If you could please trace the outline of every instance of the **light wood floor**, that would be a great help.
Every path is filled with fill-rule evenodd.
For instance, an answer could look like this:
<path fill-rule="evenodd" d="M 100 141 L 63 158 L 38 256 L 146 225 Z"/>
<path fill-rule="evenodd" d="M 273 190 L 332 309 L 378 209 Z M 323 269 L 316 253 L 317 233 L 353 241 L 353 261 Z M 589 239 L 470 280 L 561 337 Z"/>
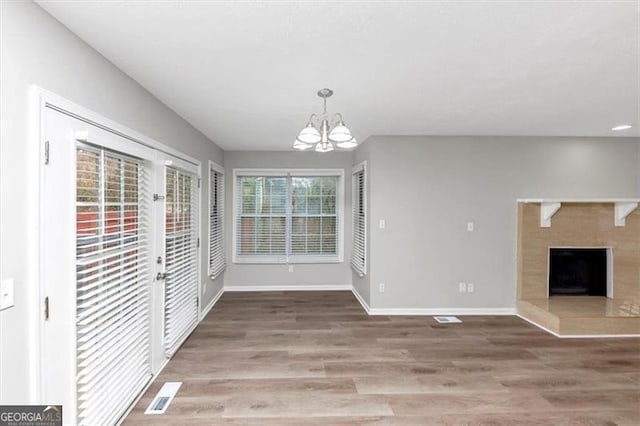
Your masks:
<path fill-rule="evenodd" d="M 431 317 L 367 316 L 350 292 L 270 292 L 266 293 L 226 293 L 166 367 L 125 421 L 126 425 L 153 424 L 244 424 L 267 425 L 357 424 L 580 425 L 640 425 L 640 339 L 558 339 L 515 317 L 461 317 L 463 324 L 438 325 Z M 154 416 L 142 414 L 164 381 L 183 381 L 183 385 L 165 415 Z"/>

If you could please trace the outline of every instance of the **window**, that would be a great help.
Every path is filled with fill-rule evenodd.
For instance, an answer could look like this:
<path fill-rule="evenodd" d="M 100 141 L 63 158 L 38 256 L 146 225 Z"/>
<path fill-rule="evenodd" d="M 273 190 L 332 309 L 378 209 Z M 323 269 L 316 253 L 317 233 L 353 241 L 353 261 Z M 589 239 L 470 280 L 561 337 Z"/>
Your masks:
<path fill-rule="evenodd" d="M 366 162 L 362 162 L 353 168 L 352 183 L 352 230 L 353 234 L 352 253 L 351 263 L 352 267 L 361 277 L 366 274 L 367 260 L 367 252 L 366 248 L 367 240 L 367 223 L 366 206 L 367 202 L 366 193 Z"/>
<path fill-rule="evenodd" d="M 280 171 L 234 170 L 235 185 L 234 192 L 234 262 L 243 263 L 329 263 L 342 261 L 342 196 L 343 174 L 342 170 L 286 170 Z"/>
<path fill-rule="evenodd" d="M 224 176 L 223 169 L 214 163 L 210 162 L 209 181 L 209 277 L 216 278 L 225 268 L 224 237 Z"/>

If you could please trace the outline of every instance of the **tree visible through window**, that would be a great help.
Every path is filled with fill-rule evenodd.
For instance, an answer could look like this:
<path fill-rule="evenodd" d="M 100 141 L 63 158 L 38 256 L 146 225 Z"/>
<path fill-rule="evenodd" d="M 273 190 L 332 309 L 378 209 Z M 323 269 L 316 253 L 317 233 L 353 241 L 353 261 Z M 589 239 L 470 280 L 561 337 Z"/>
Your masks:
<path fill-rule="evenodd" d="M 236 261 L 284 262 L 282 261 L 339 262 L 340 249 L 339 244 L 339 212 L 340 175 L 300 175 L 284 172 L 277 175 L 246 175 L 236 174 L 236 190 L 235 205 L 236 225 L 235 246 Z"/>

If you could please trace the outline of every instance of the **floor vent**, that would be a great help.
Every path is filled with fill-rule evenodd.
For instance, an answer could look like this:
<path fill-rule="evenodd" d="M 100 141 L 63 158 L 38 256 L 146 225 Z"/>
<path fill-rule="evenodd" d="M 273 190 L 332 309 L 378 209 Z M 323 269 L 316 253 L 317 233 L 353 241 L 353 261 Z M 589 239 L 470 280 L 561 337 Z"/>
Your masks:
<path fill-rule="evenodd" d="M 164 414 L 168 407 L 171 402 L 175 396 L 178 390 L 182 384 L 182 382 L 166 382 L 162 387 L 145 412 L 145 414 Z"/>
<path fill-rule="evenodd" d="M 439 323 L 461 323 L 462 321 L 458 318 L 454 316 L 434 316 L 436 317 L 432 317 Z"/>

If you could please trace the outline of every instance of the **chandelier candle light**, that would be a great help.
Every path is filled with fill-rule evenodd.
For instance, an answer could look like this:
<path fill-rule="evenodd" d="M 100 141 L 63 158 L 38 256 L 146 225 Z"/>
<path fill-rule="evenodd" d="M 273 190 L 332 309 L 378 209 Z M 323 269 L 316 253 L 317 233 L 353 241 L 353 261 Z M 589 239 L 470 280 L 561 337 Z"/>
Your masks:
<path fill-rule="evenodd" d="M 332 89 L 324 88 L 317 92 L 318 96 L 324 99 L 324 108 L 323 112 L 319 117 L 316 113 L 311 115 L 307 124 L 301 131 L 293 144 L 293 148 L 300 150 L 307 150 L 315 146 L 315 152 L 329 152 L 334 150 L 334 145 L 342 149 L 354 149 L 357 145 L 357 141 L 352 135 L 350 130 L 346 127 L 340 113 L 334 114 L 330 123 L 328 117 L 326 106 L 327 98 L 331 97 L 333 93 Z"/>

